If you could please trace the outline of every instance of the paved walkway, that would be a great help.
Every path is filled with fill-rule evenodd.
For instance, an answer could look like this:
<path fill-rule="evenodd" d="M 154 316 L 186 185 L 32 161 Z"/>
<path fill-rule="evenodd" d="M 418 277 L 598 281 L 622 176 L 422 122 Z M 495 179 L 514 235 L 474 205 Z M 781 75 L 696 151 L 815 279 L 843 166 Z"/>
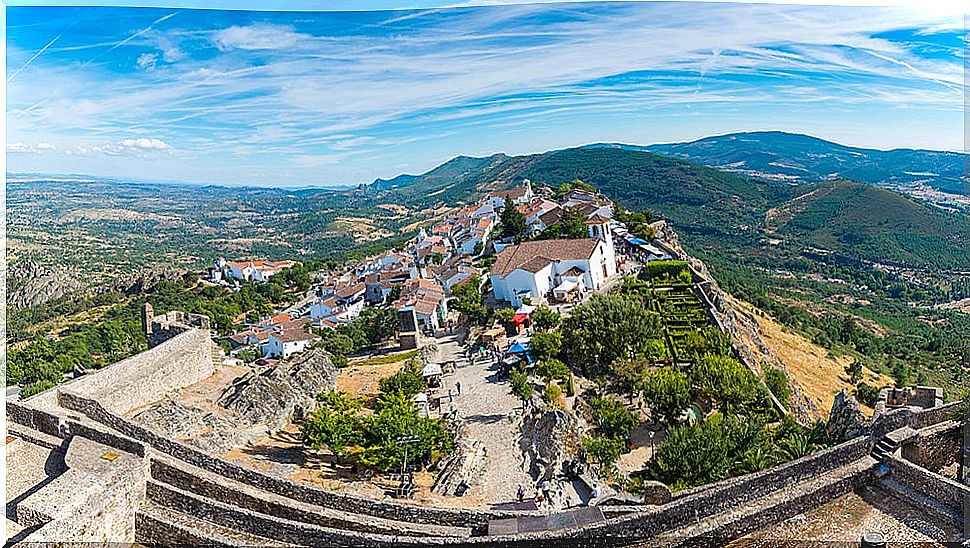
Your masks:
<path fill-rule="evenodd" d="M 467 422 L 469 436 L 482 442 L 487 452 L 487 465 L 484 484 L 483 500 L 491 504 L 514 501 L 519 484 L 525 486 L 527 497 L 534 496 L 534 481 L 526 471 L 523 463 L 524 457 L 519 446 L 521 436 L 519 416 L 521 412 L 521 403 L 511 392 L 507 381 L 499 379 L 497 365 L 488 359 L 470 363 L 465 357 L 464 348 L 456 341 L 456 334 L 437 338 L 439 363 L 454 360 L 458 366 L 456 374 L 445 378 L 445 388 L 456 391 L 455 383 L 461 383 L 461 393 L 454 402 Z"/>

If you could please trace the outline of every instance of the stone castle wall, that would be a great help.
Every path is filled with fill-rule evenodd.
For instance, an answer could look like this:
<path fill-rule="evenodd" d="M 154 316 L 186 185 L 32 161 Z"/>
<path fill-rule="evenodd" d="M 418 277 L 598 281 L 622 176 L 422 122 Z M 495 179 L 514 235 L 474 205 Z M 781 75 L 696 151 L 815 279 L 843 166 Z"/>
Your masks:
<path fill-rule="evenodd" d="M 93 374 L 84 376 L 51 390 L 62 395 L 68 392 L 99 401 L 114 414 L 125 415 L 160 400 L 168 393 L 201 381 L 213 374 L 214 368 L 212 361 L 210 333 L 207 329 L 189 328 L 148 350 L 109 366 Z"/>
<path fill-rule="evenodd" d="M 920 467 L 902 458 L 891 456 L 887 460 L 891 473 L 891 477 L 897 482 L 914 490 L 919 493 L 945 505 L 957 513 L 962 513 L 964 506 L 964 501 L 970 500 L 970 488 L 955 481 Z"/>
<path fill-rule="evenodd" d="M 942 469 L 955 463 L 960 456 L 962 437 L 962 429 L 959 423 L 948 421 L 921 431 L 911 443 L 907 443 L 902 446 L 902 454 L 903 458 L 921 467 L 938 474 Z"/>

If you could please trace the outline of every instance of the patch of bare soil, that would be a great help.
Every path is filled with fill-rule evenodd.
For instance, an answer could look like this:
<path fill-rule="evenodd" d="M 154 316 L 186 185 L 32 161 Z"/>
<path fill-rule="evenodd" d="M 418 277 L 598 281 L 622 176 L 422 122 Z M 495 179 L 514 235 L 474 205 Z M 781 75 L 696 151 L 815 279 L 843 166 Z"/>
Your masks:
<path fill-rule="evenodd" d="M 351 364 L 340 370 L 337 377 L 336 384 L 337 391 L 341 391 L 358 396 L 376 396 L 379 391 L 379 384 L 380 379 L 391 376 L 402 368 L 405 361 L 384 364 L 355 366 Z"/>

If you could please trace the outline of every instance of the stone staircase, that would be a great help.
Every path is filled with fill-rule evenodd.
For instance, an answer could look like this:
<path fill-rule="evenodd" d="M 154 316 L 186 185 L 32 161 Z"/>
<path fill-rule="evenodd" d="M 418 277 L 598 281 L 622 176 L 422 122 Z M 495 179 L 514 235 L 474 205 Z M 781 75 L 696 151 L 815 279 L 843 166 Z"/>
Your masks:
<path fill-rule="evenodd" d="M 326 546 L 392 546 L 413 544 L 416 539 L 440 538 L 449 544 L 472 536 L 471 528 L 413 522 L 313 505 L 266 491 L 181 464 L 170 463 L 151 467 L 152 474 L 145 487 L 145 504 L 137 511 L 136 534 L 138 542 L 145 544 L 208 544 L 222 546 L 278 546 L 293 545 Z"/>
<path fill-rule="evenodd" d="M 884 436 L 876 443 L 871 454 L 877 461 L 882 461 L 890 455 L 894 453 L 900 446 L 887 436 Z"/>
<path fill-rule="evenodd" d="M 881 437 L 875 444 L 871 453 L 872 457 L 881 462 L 894 453 L 908 440 L 916 435 L 916 431 L 908 427 L 904 427 L 892 431 Z"/>

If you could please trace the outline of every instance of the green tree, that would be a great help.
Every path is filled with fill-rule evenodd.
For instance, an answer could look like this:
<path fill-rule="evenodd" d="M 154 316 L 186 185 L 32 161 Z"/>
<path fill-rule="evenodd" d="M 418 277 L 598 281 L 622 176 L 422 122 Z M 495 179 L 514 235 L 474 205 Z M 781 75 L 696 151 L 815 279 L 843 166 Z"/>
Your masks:
<path fill-rule="evenodd" d="M 527 227 L 525 217 L 515 206 L 512 200 L 507 195 L 504 205 L 500 213 L 499 222 L 499 234 L 501 238 L 520 238 L 525 234 Z"/>
<path fill-rule="evenodd" d="M 534 359 L 541 361 L 558 358 L 562 348 L 562 337 L 560 333 L 556 331 L 538 332 L 534 333 L 531 339 L 531 353 Z"/>
<path fill-rule="evenodd" d="M 618 400 L 612 397 L 594 397 L 589 400 L 593 421 L 597 424 L 599 431 L 607 436 L 614 437 L 626 438 L 630 432 L 639 422 L 632 412 L 628 409 Z"/>
<path fill-rule="evenodd" d="M 587 460 L 598 463 L 605 468 L 610 468 L 616 464 L 626 448 L 626 443 L 624 439 L 605 436 L 587 436 L 583 438 L 583 447 Z"/>
<path fill-rule="evenodd" d="M 863 367 L 862 362 L 858 359 L 853 359 L 845 368 L 846 373 L 850 376 L 850 382 L 853 384 L 858 384 L 862 379 L 863 371 Z"/>
<path fill-rule="evenodd" d="M 587 302 L 576 307 L 563 326 L 563 347 L 566 360 L 569 365 L 582 368 L 586 371 L 595 366 L 607 365 L 621 359 L 630 359 L 642 353 L 650 340 L 656 338 L 660 331 L 660 318 L 637 299 L 621 295 L 597 295 L 591 297 Z"/>
<path fill-rule="evenodd" d="M 531 319 L 536 329 L 543 330 L 550 330 L 559 327 L 561 320 L 561 316 L 546 305 L 541 305 L 532 312 Z"/>
<path fill-rule="evenodd" d="M 644 383 L 644 398 L 654 412 L 661 417 L 669 424 L 674 424 L 679 416 L 691 403 L 691 389 L 689 377 L 680 370 L 670 367 L 657 368 L 650 371 Z"/>
<path fill-rule="evenodd" d="M 565 381 L 569 375 L 569 369 L 563 362 L 555 358 L 545 358 L 547 359 L 540 360 L 537 365 L 537 371 L 538 375 L 544 378 L 547 382 L 551 380 L 556 379 Z"/>
<path fill-rule="evenodd" d="M 699 397 L 725 411 L 736 412 L 743 410 L 747 405 L 756 401 L 758 397 L 757 388 L 758 384 L 754 374 L 738 361 L 729 357 L 708 355 L 700 359 L 691 369 L 690 376 L 693 386 Z"/>

